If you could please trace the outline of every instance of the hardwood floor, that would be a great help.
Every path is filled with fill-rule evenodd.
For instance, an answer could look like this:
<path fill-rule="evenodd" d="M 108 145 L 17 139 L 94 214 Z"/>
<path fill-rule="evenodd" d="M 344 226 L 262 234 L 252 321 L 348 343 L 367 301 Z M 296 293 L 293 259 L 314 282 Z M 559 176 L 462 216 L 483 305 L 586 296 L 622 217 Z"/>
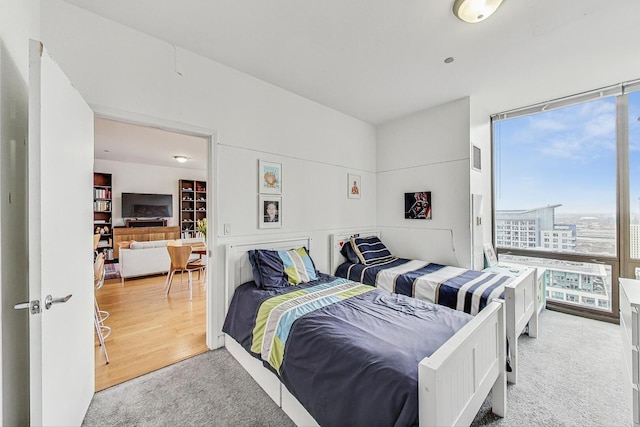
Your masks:
<path fill-rule="evenodd" d="M 166 275 L 149 276 L 138 279 L 127 279 L 123 288 L 119 279 L 107 280 L 101 289 L 95 292 L 100 309 L 111 313 L 104 323 L 112 328 L 112 334 L 105 340 L 110 362 L 107 366 L 102 350 L 96 337 L 95 341 L 96 391 L 101 390 L 207 351 L 205 340 L 206 307 L 204 282 L 196 280 L 198 276 L 195 272 L 193 279 L 193 300 L 189 301 L 188 279 L 185 273 L 182 284 L 178 273 L 174 278 L 168 299 L 164 294 L 164 286 Z"/>

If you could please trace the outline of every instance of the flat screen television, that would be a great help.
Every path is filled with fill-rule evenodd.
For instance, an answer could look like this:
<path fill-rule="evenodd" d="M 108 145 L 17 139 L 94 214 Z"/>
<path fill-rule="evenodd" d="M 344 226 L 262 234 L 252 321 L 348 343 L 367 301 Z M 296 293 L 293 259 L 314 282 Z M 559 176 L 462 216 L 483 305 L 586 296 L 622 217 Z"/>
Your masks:
<path fill-rule="evenodd" d="M 122 193 L 122 218 L 164 218 L 173 216 L 173 203 L 171 194 L 154 194 L 132 193 Z"/>

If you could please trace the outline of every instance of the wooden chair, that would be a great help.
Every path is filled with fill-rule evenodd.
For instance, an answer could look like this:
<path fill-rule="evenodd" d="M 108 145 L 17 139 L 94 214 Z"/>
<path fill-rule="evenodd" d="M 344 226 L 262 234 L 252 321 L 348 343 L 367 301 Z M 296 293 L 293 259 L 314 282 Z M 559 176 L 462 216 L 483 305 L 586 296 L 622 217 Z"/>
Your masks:
<path fill-rule="evenodd" d="M 198 260 L 190 261 L 192 250 L 191 246 L 186 245 L 184 246 L 180 246 L 168 244 L 167 247 L 171 261 L 170 271 L 167 277 L 166 288 L 166 296 L 168 296 L 171 286 L 173 278 L 176 272 L 182 273 L 187 272 L 188 274 L 188 282 L 190 294 L 190 300 L 192 300 L 192 272 L 196 271 L 203 272 L 206 266 Z"/>
<path fill-rule="evenodd" d="M 94 261 L 97 259 L 98 253 L 97 249 L 101 236 L 100 234 L 94 234 L 93 237 L 93 243 L 94 257 Z"/>
<path fill-rule="evenodd" d="M 111 334 L 111 328 L 105 325 L 104 323 L 109 314 L 107 311 L 100 310 L 95 293 L 98 290 L 103 286 L 105 277 L 104 255 L 103 253 L 99 253 L 96 258 L 94 265 L 94 324 L 97 336 L 103 352 L 107 364 L 109 364 L 109 358 L 104 340 Z"/>

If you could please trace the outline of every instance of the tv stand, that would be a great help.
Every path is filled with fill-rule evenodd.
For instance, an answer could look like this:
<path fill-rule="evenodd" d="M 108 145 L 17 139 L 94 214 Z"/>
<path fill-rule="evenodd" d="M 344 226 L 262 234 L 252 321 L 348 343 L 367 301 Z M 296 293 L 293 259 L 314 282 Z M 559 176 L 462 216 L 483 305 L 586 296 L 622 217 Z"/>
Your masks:
<path fill-rule="evenodd" d="M 142 227 L 167 227 L 167 219 L 126 219 L 125 222 L 125 228 Z"/>

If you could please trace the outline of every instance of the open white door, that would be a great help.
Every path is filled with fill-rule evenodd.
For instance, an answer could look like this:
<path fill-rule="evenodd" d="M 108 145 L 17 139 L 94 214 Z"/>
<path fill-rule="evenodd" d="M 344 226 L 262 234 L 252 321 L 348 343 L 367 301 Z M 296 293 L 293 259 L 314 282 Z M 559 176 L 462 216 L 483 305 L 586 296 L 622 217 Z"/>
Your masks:
<path fill-rule="evenodd" d="M 93 281 L 92 210 L 92 192 L 94 148 L 94 113 L 40 43 L 32 40 L 30 45 L 29 100 L 28 176 L 29 287 L 30 401 L 31 425 L 72 426 L 81 424 L 94 393 Z M 46 304 L 48 295 L 55 301 L 52 305 Z M 69 295 L 73 295 L 65 303 L 60 301 Z"/>

